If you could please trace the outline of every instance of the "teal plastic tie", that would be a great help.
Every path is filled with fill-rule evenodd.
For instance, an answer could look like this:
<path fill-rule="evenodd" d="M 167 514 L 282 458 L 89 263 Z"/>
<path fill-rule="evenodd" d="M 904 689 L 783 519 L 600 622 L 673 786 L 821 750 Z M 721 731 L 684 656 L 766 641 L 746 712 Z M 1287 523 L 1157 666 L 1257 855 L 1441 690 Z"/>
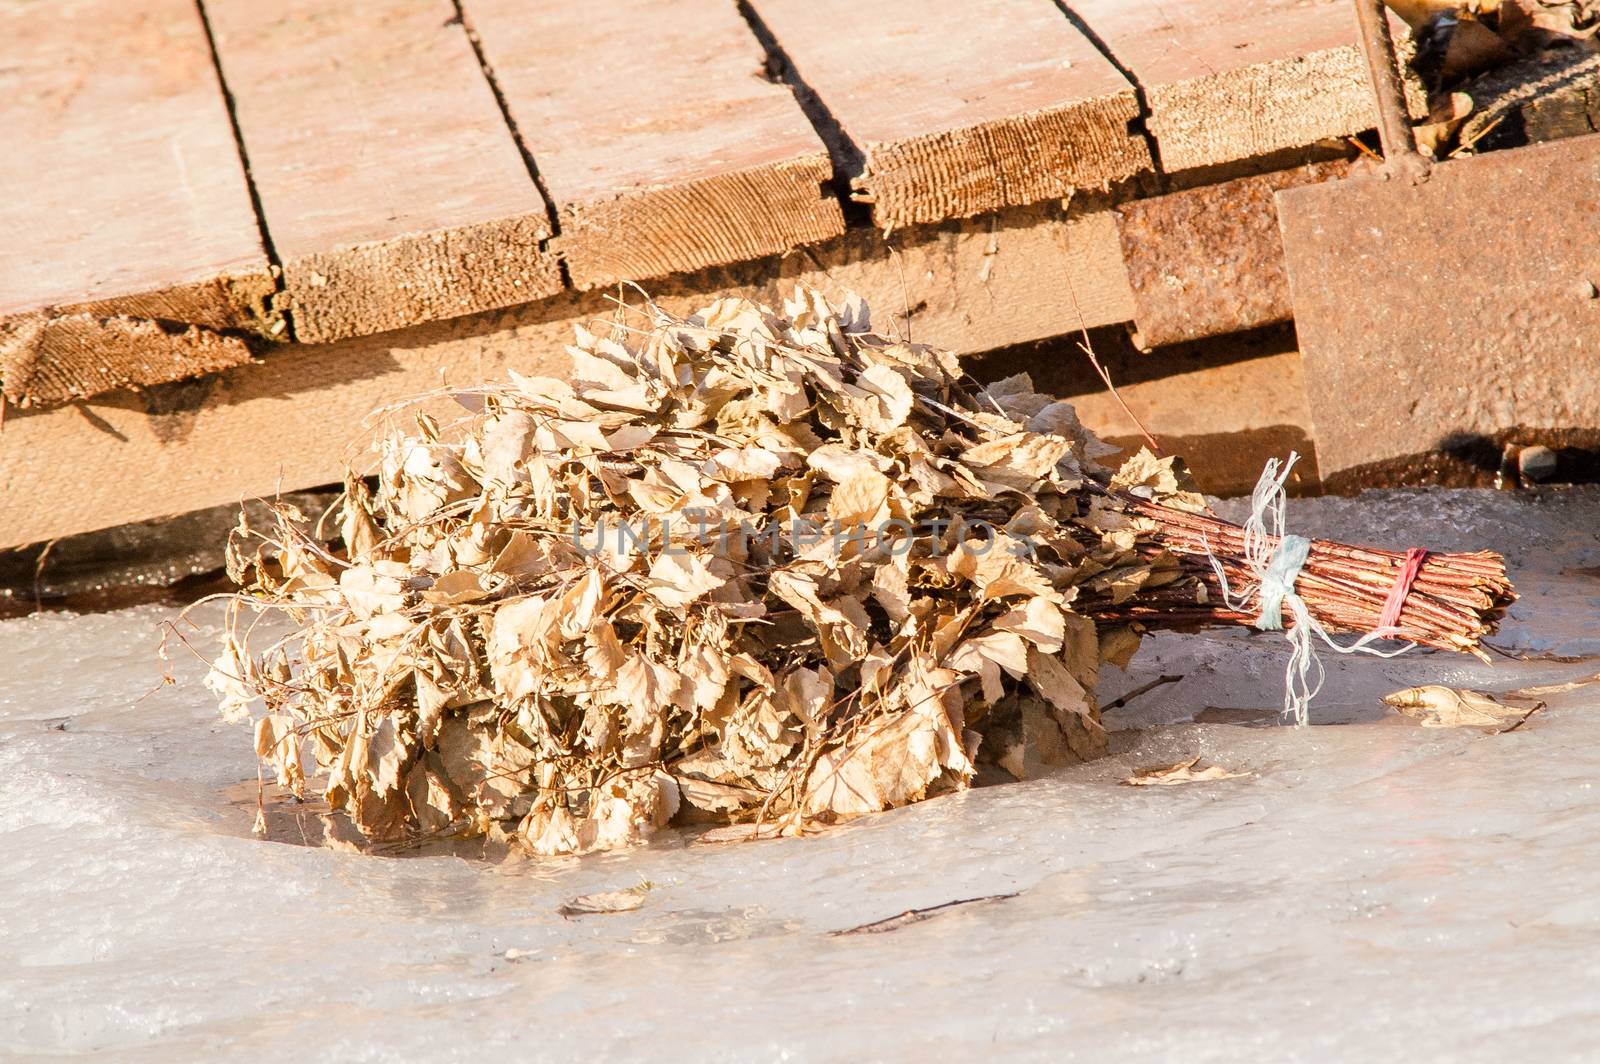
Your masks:
<path fill-rule="evenodd" d="M 1281 539 L 1260 582 L 1258 595 L 1261 611 L 1253 624 L 1261 631 L 1277 631 L 1283 629 L 1282 605 L 1286 597 L 1294 594 L 1294 586 L 1308 557 L 1312 540 L 1299 535 L 1285 534 Z"/>

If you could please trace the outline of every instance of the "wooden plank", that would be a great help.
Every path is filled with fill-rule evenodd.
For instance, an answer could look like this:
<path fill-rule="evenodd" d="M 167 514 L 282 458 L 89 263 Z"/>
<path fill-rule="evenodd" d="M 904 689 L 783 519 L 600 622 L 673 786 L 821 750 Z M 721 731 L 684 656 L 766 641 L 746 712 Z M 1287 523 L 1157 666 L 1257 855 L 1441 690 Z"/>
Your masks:
<path fill-rule="evenodd" d="M 1104 188 L 1151 168 L 1144 140 L 1128 128 L 1140 111 L 1131 84 L 1046 0 L 751 0 L 752 7 L 794 69 L 795 76 L 814 92 L 861 157 L 860 188 L 881 227 L 934 221 L 1071 195 L 1075 190 Z"/>
<path fill-rule="evenodd" d="M 558 266 L 542 244 L 550 236 L 546 204 L 530 176 L 450 0 L 289 0 L 269 4 L 251 0 L 207 0 L 206 7 L 270 234 L 283 268 L 296 339 L 320 342 L 526 302 L 561 290 Z"/>
<path fill-rule="evenodd" d="M 1372 128 L 1375 116 L 1364 65 L 1356 44 L 1355 20 L 1348 0 L 1259 0 L 1235 4 L 1201 0 L 1068 0 L 1066 4 L 1142 87 L 1150 111 L 1146 125 L 1156 141 L 1162 167 L 1169 174 L 1267 156 Z"/>
<path fill-rule="evenodd" d="M 470 0 L 463 8 L 522 138 L 559 213 L 559 245 L 575 285 L 585 288 L 762 257 L 835 236 L 845 228 L 827 151 L 787 88 L 761 77 L 764 53 L 730 0 L 611 0 L 603 4 L 573 4 L 560 0 Z"/>
<path fill-rule="evenodd" d="M 0 36 L 6 43 L 0 74 L 0 333 L 0 379 L 7 400 L 23 405 L 58 402 L 120 386 L 158 382 L 249 360 L 244 341 L 215 330 L 274 332 L 274 322 L 265 304 L 274 287 L 202 22 L 192 0 L 64 0 L 47 6 L 10 0 L 0 5 Z M 159 327 L 154 321 L 199 326 L 192 331 Z"/>
<path fill-rule="evenodd" d="M 564 374 L 573 324 L 609 314 L 608 293 L 596 292 L 329 345 L 294 345 L 255 365 L 141 396 L 120 396 L 78 407 L 11 414 L 0 433 L 0 498 L 26 500 L 26 505 L 0 506 L 0 548 L 338 480 L 364 417 L 376 407 L 449 383 L 465 385 L 518 372 Z M 835 296 L 852 289 L 869 299 L 877 327 L 968 352 L 1019 344 L 1129 319 L 1133 309 L 1112 218 L 1106 211 L 1068 218 L 1053 204 L 895 234 L 892 248 L 877 231 L 858 229 L 816 249 L 652 284 L 652 294 L 666 307 L 686 314 L 719 295 L 740 294 L 772 300 L 800 280 Z"/>

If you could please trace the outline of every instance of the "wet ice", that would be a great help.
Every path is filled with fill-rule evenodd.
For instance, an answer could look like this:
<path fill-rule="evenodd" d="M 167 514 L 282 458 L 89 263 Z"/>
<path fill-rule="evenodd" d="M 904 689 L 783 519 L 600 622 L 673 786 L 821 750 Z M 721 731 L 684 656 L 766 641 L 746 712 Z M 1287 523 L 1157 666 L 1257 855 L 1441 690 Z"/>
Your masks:
<path fill-rule="evenodd" d="M 912 1059 L 996 1050 L 1049 1059 L 1366 1059 L 1396 1055 L 1455 1060 L 1584 1056 L 1599 1035 L 1600 920 L 1595 685 L 1556 695 L 1526 727 L 1505 735 L 1420 728 L 1384 708 L 1380 696 L 1413 683 L 1442 683 L 1500 692 L 1600 673 L 1600 492 L 1586 489 L 1525 495 L 1462 491 L 1392 492 L 1290 503 L 1291 530 L 1353 541 L 1506 551 L 1523 597 L 1495 644 L 1532 661 L 1416 653 L 1393 661 L 1334 659 L 1310 729 L 1188 723 L 1194 719 L 1246 719 L 1281 705 L 1284 647 L 1278 636 L 1166 635 L 1149 639 L 1127 674 L 1106 677 L 1107 700 L 1165 673 L 1184 677 L 1109 714 L 1121 753 L 1048 778 L 932 801 L 813 838 L 712 847 L 677 834 L 647 849 L 575 860 L 497 865 L 441 855 L 382 858 L 254 840 L 250 732 L 218 722 L 192 662 L 179 662 L 184 685 L 161 687 L 154 630 L 174 612 L 150 607 L 97 616 L 44 615 L 0 623 L 0 1049 L 23 1055 L 94 1050 L 119 1059 L 303 1054 L 332 1059 L 481 1059 L 496 1049 L 519 1058 Z M 1131 768 L 1196 755 L 1252 776 L 1172 788 L 1119 787 Z M 886 934 L 831 938 L 829 932 L 960 898 L 1016 892 L 1015 899 L 954 910 Z M 575 895 L 627 887 L 654 884 L 639 912 L 565 920 L 557 908 Z"/>

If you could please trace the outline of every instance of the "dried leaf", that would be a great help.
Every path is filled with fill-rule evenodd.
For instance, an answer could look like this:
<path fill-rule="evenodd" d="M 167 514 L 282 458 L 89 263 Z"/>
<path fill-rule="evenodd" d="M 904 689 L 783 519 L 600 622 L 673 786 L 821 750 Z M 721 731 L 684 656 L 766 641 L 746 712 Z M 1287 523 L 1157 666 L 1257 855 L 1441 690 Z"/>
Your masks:
<path fill-rule="evenodd" d="M 219 711 L 226 722 L 237 723 L 249 719 L 249 707 L 258 695 L 254 681 L 254 671 L 237 639 L 230 633 L 224 637 L 222 654 L 212 663 L 203 684 L 219 698 Z"/>
<path fill-rule="evenodd" d="M 1201 769 L 1194 768 L 1200 760 L 1200 754 L 1190 759 L 1172 764 L 1154 766 L 1141 769 L 1121 781 L 1126 786 L 1170 786 L 1188 783 L 1247 777 L 1250 773 L 1234 771 L 1214 765 Z"/>
<path fill-rule="evenodd" d="M 682 609 L 725 583 L 724 579 L 713 574 L 707 564 L 701 557 L 678 548 L 670 548 L 660 554 L 650 569 L 650 591 L 653 597 L 670 607 Z"/>
<path fill-rule="evenodd" d="M 305 777 L 298 736 L 292 718 L 285 714 L 268 714 L 257 721 L 255 738 L 256 754 L 264 761 L 274 766 L 279 785 L 290 789 L 297 798 L 304 798 Z"/>
<path fill-rule="evenodd" d="M 1436 685 L 1408 687 L 1384 697 L 1384 702 L 1404 714 L 1419 720 L 1426 727 L 1497 727 L 1520 724 L 1546 705 L 1541 700 L 1520 706 L 1506 705 L 1487 693 Z"/>
<path fill-rule="evenodd" d="M 595 893 L 576 897 L 563 904 L 558 911 L 565 917 L 594 914 L 617 913 L 635 911 L 643 906 L 647 894 L 652 888 L 652 884 L 645 882 L 635 887 L 617 891 Z"/>

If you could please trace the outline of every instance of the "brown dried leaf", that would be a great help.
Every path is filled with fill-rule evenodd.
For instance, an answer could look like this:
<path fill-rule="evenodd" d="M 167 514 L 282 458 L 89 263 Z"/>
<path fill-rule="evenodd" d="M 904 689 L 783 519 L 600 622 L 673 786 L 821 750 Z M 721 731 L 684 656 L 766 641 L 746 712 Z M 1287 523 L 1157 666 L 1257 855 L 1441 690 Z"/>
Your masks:
<path fill-rule="evenodd" d="M 1027 682 L 1048 703 L 1072 753 L 1082 761 L 1104 756 L 1108 748 L 1108 739 L 1088 691 L 1055 656 L 1031 648 L 1028 660 Z"/>
<path fill-rule="evenodd" d="M 689 605 L 725 583 L 724 578 L 715 575 L 702 557 L 679 547 L 671 547 L 660 554 L 652 565 L 649 574 L 651 595 L 667 606 L 680 609 Z"/>
<path fill-rule="evenodd" d="M 1154 766 L 1141 769 L 1121 781 L 1126 786 L 1170 786 L 1188 783 L 1247 777 L 1250 773 L 1233 771 L 1214 765 L 1201 769 L 1194 768 L 1200 760 L 1200 754 L 1193 758 L 1172 764 Z"/>
<path fill-rule="evenodd" d="M 1192 512 L 1205 512 L 1206 504 L 1181 458 L 1174 456 L 1159 459 L 1147 448 L 1141 448 L 1139 452 L 1125 462 L 1113 477 L 1110 486 L 1114 491 L 1127 491 L 1133 494 L 1159 501 L 1165 505 Z"/>
<path fill-rule="evenodd" d="M 255 735 L 256 752 L 259 758 L 274 767 L 279 785 L 290 789 L 296 798 L 304 798 L 305 776 L 298 735 L 292 718 L 286 714 L 268 714 L 257 721 Z"/>
<path fill-rule="evenodd" d="M 652 884 L 645 882 L 635 887 L 618 891 L 603 892 L 579 896 L 567 901 L 557 910 L 565 917 L 595 914 L 617 913 L 635 911 L 643 906 L 647 894 L 652 888 Z"/>
<path fill-rule="evenodd" d="M 1546 704 L 1537 700 L 1530 705 L 1516 706 L 1506 705 L 1487 693 L 1436 685 L 1427 685 L 1408 688 L 1386 695 L 1382 701 L 1404 714 L 1419 720 L 1426 727 L 1496 727 L 1520 724 Z"/>

